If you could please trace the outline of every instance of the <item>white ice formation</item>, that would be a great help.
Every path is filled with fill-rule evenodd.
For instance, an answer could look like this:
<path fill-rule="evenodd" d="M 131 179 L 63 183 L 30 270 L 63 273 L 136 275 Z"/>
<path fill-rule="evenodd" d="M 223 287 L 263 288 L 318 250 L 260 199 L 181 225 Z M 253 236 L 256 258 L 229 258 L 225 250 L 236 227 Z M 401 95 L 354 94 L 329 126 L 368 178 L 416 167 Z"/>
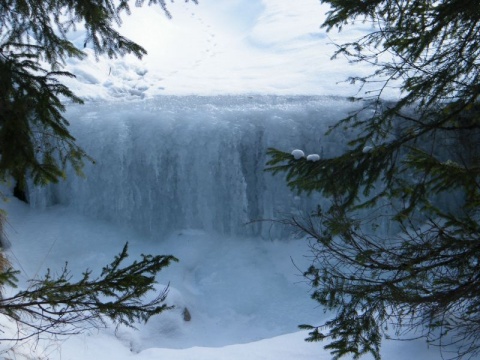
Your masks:
<path fill-rule="evenodd" d="M 96 161 L 95 165 L 87 164 L 84 170 L 87 179 L 80 178 L 71 171 L 64 182 L 44 188 L 30 188 L 30 199 L 34 207 L 43 207 L 55 204 L 64 204 L 84 214 L 120 224 L 131 224 L 139 231 L 153 237 L 161 238 L 178 229 L 196 229 L 230 235 L 274 237 L 280 236 L 289 230 L 258 219 L 274 219 L 282 214 L 312 209 L 319 201 L 314 196 L 302 197 L 302 202 L 294 201 L 294 194 L 287 188 L 284 176 L 265 172 L 268 148 L 284 149 L 317 147 L 320 139 L 329 157 L 342 152 L 341 145 L 346 143 L 345 135 L 341 133 L 327 138 L 321 138 L 330 124 L 347 115 L 353 105 L 345 101 L 329 97 L 229 96 L 216 97 L 180 96 L 165 96 L 154 99 L 134 102 L 105 104 L 99 107 L 95 103 L 69 106 L 66 115 L 71 124 L 70 128 L 78 143 Z"/>
<path fill-rule="evenodd" d="M 307 160 L 310 161 L 315 162 L 320 160 L 320 156 L 317 154 L 310 154 L 307 156 Z"/>

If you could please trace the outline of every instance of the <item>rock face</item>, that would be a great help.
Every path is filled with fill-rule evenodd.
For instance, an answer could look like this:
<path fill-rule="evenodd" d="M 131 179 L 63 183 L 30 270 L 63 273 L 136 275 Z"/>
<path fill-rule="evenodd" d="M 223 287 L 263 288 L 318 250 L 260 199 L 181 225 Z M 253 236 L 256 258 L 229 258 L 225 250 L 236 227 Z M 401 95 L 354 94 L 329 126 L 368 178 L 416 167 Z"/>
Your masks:
<path fill-rule="evenodd" d="M 185 307 L 182 313 L 183 319 L 183 320 L 187 322 L 191 320 L 191 315 L 187 307 Z"/>
<path fill-rule="evenodd" d="M 10 247 L 10 243 L 6 237 L 4 229 L 5 229 L 5 222 L 6 220 L 5 215 L 0 209 L 0 272 L 4 272 L 9 268 L 11 268 L 11 265 L 4 252 L 4 250 Z M 0 287 L 0 298 L 3 294 L 3 287 Z"/>
<path fill-rule="evenodd" d="M 27 194 L 23 188 L 22 189 L 17 181 L 16 184 L 13 190 L 13 196 L 26 203 L 28 203 L 28 199 Z"/>
<path fill-rule="evenodd" d="M 331 123 L 347 115 L 352 108 L 352 104 L 339 99 L 315 97 L 166 97 L 137 103 L 69 106 L 66 116 L 71 124 L 71 130 L 79 145 L 95 160 L 97 164 L 87 164 L 84 170 L 86 178 L 78 178 L 72 171 L 65 182 L 45 188 L 30 188 L 29 199 L 33 207 L 42 207 L 54 204 L 64 204 L 89 216 L 135 227 L 139 232 L 159 238 L 181 229 L 196 229 L 228 235 L 274 237 L 286 236 L 287 231 L 281 225 L 253 220 L 272 219 L 312 208 L 319 200 L 309 196 L 297 196 L 289 191 L 282 176 L 274 176 L 264 171 L 267 162 L 266 151 L 270 146 L 288 152 L 300 148 L 309 153 L 316 153 L 328 156 L 338 153 L 346 138 L 322 137 Z"/>

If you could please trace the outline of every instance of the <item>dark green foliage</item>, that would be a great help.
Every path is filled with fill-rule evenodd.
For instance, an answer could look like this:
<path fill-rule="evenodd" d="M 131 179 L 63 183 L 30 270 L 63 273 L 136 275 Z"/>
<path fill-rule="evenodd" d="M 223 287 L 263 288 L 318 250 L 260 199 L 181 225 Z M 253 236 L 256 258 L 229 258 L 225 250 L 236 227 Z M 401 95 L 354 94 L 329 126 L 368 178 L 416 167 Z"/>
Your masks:
<path fill-rule="evenodd" d="M 129 14 L 132 1 L 126 0 L 113 1 L 69 0 L 0 0 L 0 181 L 5 181 L 12 177 L 16 182 L 18 191 L 24 190 L 27 180 L 32 179 L 34 183 L 42 185 L 62 179 L 65 175 L 65 169 L 69 165 L 81 175 L 84 160 L 92 160 L 75 144 L 75 140 L 68 130 L 68 121 L 62 116 L 67 102 L 82 103 L 81 99 L 60 82 L 63 77 L 72 77 L 75 75 L 61 70 L 67 58 L 83 59 L 86 54 L 67 39 L 67 34 L 79 25 L 86 30 L 84 47 L 91 46 L 97 56 L 104 55 L 115 57 L 132 54 L 140 58 L 147 53 L 144 48 L 121 35 L 114 27 L 121 24 L 121 16 Z M 96 327 L 101 326 L 105 318 L 131 326 L 137 321 L 147 321 L 150 317 L 167 309 L 164 303 L 165 291 L 149 302 L 144 302 L 144 295 L 153 289 L 157 273 L 175 259 L 171 256 L 143 256 L 141 260 L 124 266 L 128 251 L 126 246 L 110 265 L 105 267 L 99 277 L 93 279 L 90 271 L 85 272 L 79 281 L 73 281 L 66 267 L 58 277 L 49 273 L 42 279 L 33 281 L 28 290 L 22 291 L 13 296 L 0 298 L 0 313 L 17 321 L 29 330 L 25 337 L 43 334 L 67 334 L 79 332 L 91 326 Z M 3 254 L 0 258 L 0 286 L 16 286 L 16 271 L 10 268 Z M 165 0 L 149 0 L 147 5 L 159 5 L 170 18 Z M 4 224 L 4 213 L 0 209 L 0 231 Z M 146 1 L 136 0 L 134 6 L 142 6 Z"/>
<path fill-rule="evenodd" d="M 83 102 L 60 82 L 61 77 L 74 75 L 60 70 L 66 59 L 71 57 L 81 59 L 85 56 L 84 52 L 67 39 L 68 32 L 75 30 L 77 25 L 83 25 L 86 31 L 85 46 L 92 46 L 97 56 L 104 54 L 115 57 L 131 54 L 141 58 L 147 51 L 139 45 L 121 35 L 113 26 L 121 24 L 121 15 L 130 13 L 130 1 L 51 0 L 47 1 L 31 0 L 0 0 L 0 181 L 12 175 L 23 188 L 29 175 L 36 184 L 55 182 L 64 177 L 65 166 L 70 163 L 80 175 L 84 159 L 92 160 L 76 144 L 68 129 L 68 122 L 62 115 L 65 102 Z M 165 0 L 149 0 L 147 5 L 159 5 L 170 17 Z M 142 6 L 145 1 L 135 1 L 135 6 Z"/>
<path fill-rule="evenodd" d="M 335 358 L 351 353 L 356 358 L 368 352 L 378 359 L 382 337 L 425 337 L 430 344 L 440 346 L 447 358 L 472 358 L 480 354 L 480 106 L 478 100 L 480 85 L 480 5 L 477 1 L 343 0 L 323 0 L 332 7 L 324 25 L 327 29 L 340 28 L 355 20 L 370 22 L 375 26 L 371 33 L 353 43 L 340 45 L 336 54 L 344 54 L 353 61 L 370 62 L 376 71 L 370 76 L 350 79 L 363 85 L 380 86 L 358 102 L 360 109 L 335 125 L 329 132 L 337 132 L 346 127 L 356 128 L 358 135 L 344 154 L 315 162 L 299 159 L 279 150 L 270 149 L 269 171 L 286 174 L 288 185 L 296 192 L 319 192 L 329 201 L 304 218 L 286 218 L 285 222 L 299 229 L 311 239 L 314 262 L 304 275 L 310 280 L 314 290 L 312 297 L 334 315 L 321 326 L 303 327 L 310 330 L 309 340 L 329 341 L 328 346 Z M 381 100 L 384 89 L 391 86 L 401 89 L 398 101 L 389 103 Z"/>
<path fill-rule="evenodd" d="M 55 276 L 48 272 L 43 279 L 32 280 L 29 288 L 9 297 L 0 298 L 0 313 L 17 321 L 22 327 L 23 339 L 45 333 L 52 335 L 63 335 L 79 333 L 91 327 L 98 328 L 104 324 L 104 318 L 108 318 L 115 323 L 130 326 L 139 321 L 146 321 L 152 316 L 160 313 L 170 308 L 164 302 L 168 289 L 165 289 L 151 301 L 145 302 L 144 296 L 149 292 L 154 290 L 155 278 L 159 271 L 177 259 L 172 256 L 160 256 L 142 255 L 142 259 L 127 265 L 123 265 L 127 257 L 127 244 L 111 264 L 103 268 L 101 275 L 93 279 L 91 270 L 84 272 L 80 280 L 72 281 L 72 277 L 65 266 L 60 275 Z M 0 274 L 0 284 L 12 286 L 16 283 L 15 272 L 9 269 Z"/>
<path fill-rule="evenodd" d="M 12 54 L 7 58 L 0 58 L 0 110 L 1 114 L 0 141 L 0 179 L 5 181 L 8 176 L 13 176 L 24 187 L 27 174 L 32 177 L 36 184 L 45 184 L 64 177 L 63 169 L 69 161 L 79 173 L 83 164 L 82 159 L 87 155 L 74 143 L 74 139 L 69 133 L 67 127 L 68 123 L 61 114 L 64 108 L 59 96 L 64 96 L 81 104 L 81 100 L 74 96 L 69 89 L 57 81 L 56 76 L 70 74 L 61 72 L 48 72 L 42 69 L 36 61 L 35 56 L 19 55 Z"/>

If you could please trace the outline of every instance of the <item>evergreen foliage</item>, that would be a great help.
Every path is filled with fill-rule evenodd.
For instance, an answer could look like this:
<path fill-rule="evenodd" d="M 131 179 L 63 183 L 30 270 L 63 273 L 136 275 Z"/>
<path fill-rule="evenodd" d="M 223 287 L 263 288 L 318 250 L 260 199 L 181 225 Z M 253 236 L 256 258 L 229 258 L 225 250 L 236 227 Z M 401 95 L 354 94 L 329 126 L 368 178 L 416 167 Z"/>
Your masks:
<path fill-rule="evenodd" d="M 305 273 L 313 287 L 312 297 L 334 315 L 320 326 L 303 325 L 310 333 L 310 341 L 328 341 L 326 347 L 336 359 L 348 354 L 358 358 L 367 353 L 379 360 L 382 337 L 404 338 L 423 337 L 431 344 L 440 346 L 446 358 L 473 358 L 480 354 L 480 105 L 480 5 L 477 1 L 435 0 L 321 0 L 331 6 L 324 27 L 328 30 L 344 27 L 355 21 L 372 22 L 372 32 L 352 43 L 339 45 L 334 56 L 345 55 L 353 62 L 372 63 L 373 74 L 365 77 L 352 77 L 350 81 L 379 88 L 351 101 L 360 101 L 360 109 L 337 123 L 328 132 L 340 131 L 347 126 L 357 129 L 358 135 L 343 154 L 315 162 L 295 158 L 287 152 L 270 149 L 269 171 L 285 174 L 290 188 L 298 192 L 320 192 L 329 202 L 308 216 L 284 220 L 312 239 L 313 263 Z M 390 103 L 380 100 L 387 87 L 396 87 L 401 91 L 398 100 Z M 382 229 L 389 224 L 390 231 Z"/>
<path fill-rule="evenodd" d="M 0 181 L 6 181 L 13 177 L 21 191 L 25 187 L 27 179 L 32 179 L 35 184 L 40 185 L 58 181 L 65 176 L 65 167 L 71 165 L 80 176 L 84 160 L 94 161 L 76 144 L 68 129 L 68 121 L 63 115 L 66 102 L 82 103 L 81 99 L 61 82 L 62 77 L 71 77 L 75 75 L 62 70 L 66 58 L 84 59 L 85 53 L 68 40 L 68 33 L 76 30 L 76 26 L 84 27 L 86 34 L 84 47 L 91 46 L 97 56 L 104 55 L 115 57 L 132 54 L 140 58 L 147 53 L 141 46 L 123 36 L 114 27 L 121 24 L 122 15 L 131 13 L 129 0 L 104 0 L 100 1 L 82 0 L 0 0 Z M 144 302 L 144 294 L 154 289 L 155 277 L 161 269 L 177 259 L 171 256 L 156 256 L 146 255 L 139 261 L 124 265 L 127 254 L 126 246 L 110 265 L 106 266 L 99 277 L 93 279 L 91 271 L 86 271 L 78 281 L 74 281 L 66 267 L 57 277 L 49 273 L 42 279 L 33 281 L 28 289 L 0 299 L 0 314 L 15 320 L 21 327 L 19 338 L 43 334 L 58 335 L 76 333 L 91 327 L 101 327 L 105 318 L 131 326 L 137 321 L 144 321 L 168 308 L 163 302 L 166 290 L 150 302 Z M 0 286 L 15 287 L 17 273 L 0 254 Z M 149 0 L 147 5 L 159 5 L 170 18 L 165 0 Z M 0 231 L 4 224 L 4 213 L 0 209 Z M 144 6 L 145 0 L 135 0 L 134 6 Z M 3 232 L 0 236 L 3 245 Z"/>
<path fill-rule="evenodd" d="M 177 259 L 172 256 L 162 256 L 142 255 L 142 259 L 128 265 L 124 265 L 125 260 L 128 256 L 126 244 L 121 253 L 116 257 L 112 263 L 104 267 L 99 277 L 93 278 L 90 269 L 84 272 L 80 280 L 74 281 L 66 266 L 59 275 L 53 276 L 49 270 L 43 279 L 32 280 L 28 289 L 0 299 L 0 313 L 15 320 L 20 328 L 18 332 L 20 341 L 33 336 L 48 335 L 65 335 L 76 334 L 91 328 L 98 328 L 104 325 L 105 317 L 116 323 L 130 326 L 139 321 L 145 322 L 152 316 L 169 309 L 164 302 L 168 291 L 168 287 L 150 301 L 145 302 L 144 297 L 148 292 L 154 290 L 155 277 L 159 271 Z M 8 269 L 0 274 L 0 281 L 3 285 L 16 286 L 16 272 L 12 269 Z"/>
<path fill-rule="evenodd" d="M 62 115 L 65 102 L 82 103 L 81 99 L 59 81 L 62 77 L 75 75 L 61 70 L 67 58 L 85 58 L 85 53 L 68 40 L 67 34 L 80 25 L 85 28 L 86 35 L 84 46 L 92 46 L 97 56 L 105 54 L 111 58 L 131 54 L 140 58 L 146 54 L 146 50 L 117 31 L 114 25 L 121 25 L 122 14 L 131 14 L 130 0 L 111 1 L 69 0 L 0 0 L 0 181 L 12 176 L 24 188 L 26 179 L 29 175 L 37 185 L 55 182 L 64 177 L 65 166 L 70 163 L 80 175 L 84 159 L 92 160 L 75 144 L 75 140 L 68 130 L 68 122 Z M 148 5 L 160 5 L 166 15 L 170 17 L 165 0 L 149 0 Z M 135 6 L 143 6 L 145 0 L 135 0 Z"/>

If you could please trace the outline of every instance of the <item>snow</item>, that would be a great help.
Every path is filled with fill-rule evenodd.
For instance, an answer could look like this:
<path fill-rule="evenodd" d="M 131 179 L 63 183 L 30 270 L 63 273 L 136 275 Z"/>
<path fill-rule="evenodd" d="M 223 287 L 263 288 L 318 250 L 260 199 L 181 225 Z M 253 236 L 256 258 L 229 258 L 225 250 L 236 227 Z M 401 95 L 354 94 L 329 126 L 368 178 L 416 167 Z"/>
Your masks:
<path fill-rule="evenodd" d="M 372 25 L 359 23 L 339 33 L 320 28 L 328 8 L 317 0 L 297 0 L 294 5 L 287 0 L 202 0 L 199 5 L 179 1 L 168 5 L 174 19 L 168 20 L 159 7 L 133 8 L 131 16 L 125 18 L 121 30 L 128 37 L 139 42 L 148 51 L 148 55 L 139 60 L 132 56 L 114 60 L 101 58 L 97 61 L 91 50 L 87 48 L 88 58 L 83 61 L 68 61 L 66 69 L 77 75 L 78 79 L 64 79 L 82 97 L 95 100 L 136 99 L 161 95 L 212 95 L 235 94 L 322 95 L 360 96 L 373 88 L 366 86 L 361 93 L 357 94 L 358 89 L 345 80 L 349 77 L 370 74 L 373 68 L 359 64 L 351 65 L 343 56 L 331 61 L 336 44 L 352 40 L 372 30 Z M 83 49 L 84 33 L 80 29 L 71 35 L 79 47 Z M 383 96 L 396 96 L 394 89 L 385 89 Z"/>
<path fill-rule="evenodd" d="M 320 160 L 320 155 L 316 154 L 310 154 L 307 156 L 307 160 L 310 161 L 315 162 Z"/>
<path fill-rule="evenodd" d="M 291 153 L 292 156 L 297 160 L 298 160 L 305 157 L 305 155 L 303 151 L 299 149 L 294 149 Z"/>
<path fill-rule="evenodd" d="M 318 323 L 325 315 L 309 297 L 309 288 L 299 272 L 309 264 L 307 242 L 302 239 L 277 240 L 273 239 L 267 241 L 256 238 L 240 239 L 215 235 L 198 230 L 181 230 L 162 242 L 155 242 L 130 229 L 118 227 L 109 222 L 81 215 L 66 206 L 56 205 L 43 210 L 34 209 L 10 196 L 5 206 L 9 214 L 6 232 L 13 245 L 7 253 L 13 265 L 21 270 L 20 287 L 27 287 L 27 280 L 42 275 L 49 267 L 53 273 L 59 272 L 66 260 L 74 275 L 88 268 L 98 271 L 120 251 L 124 243 L 128 241 L 132 260 L 142 253 L 173 254 L 181 260 L 160 273 L 158 291 L 162 291 L 167 283 L 171 285 L 167 304 L 176 305 L 175 309 L 155 317 L 146 324 L 137 324 L 138 331 L 127 328 L 92 330 L 84 334 L 61 339 L 15 344 L 15 356 L 22 354 L 38 358 L 82 360 L 91 359 L 140 360 L 171 359 L 206 359 L 239 360 L 243 359 L 282 360 L 319 358 L 331 359 L 320 343 L 305 343 L 306 332 L 297 330 L 297 324 Z M 386 341 L 383 350 L 386 359 L 399 360 L 411 356 L 428 360 L 438 358 L 437 349 L 428 350 L 423 342 L 401 343 Z M 189 322 L 184 321 L 181 313 L 186 306 L 193 317 Z M 3 350 L 9 344 L 1 343 Z"/>
<path fill-rule="evenodd" d="M 348 41 L 372 29 L 364 23 L 340 34 L 319 29 L 327 9 L 316 0 L 281 0 L 201 0 L 198 6 L 180 1 L 168 5 L 174 18 L 169 21 L 158 7 L 136 8 L 124 22 L 122 32 L 145 46 L 150 55 L 141 60 L 129 56 L 119 59 L 96 58 L 89 48 L 86 60 L 67 59 L 66 69 L 78 77 L 64 82 L 89 103 L 82 107 L 70 105 L 66 114 L 74 136 L 97 163 L 85 166 L 86 180 L 69 173 L 67 182 L 41 189 L 30 188 L 31 207 L 11 197 L 2 207 L 8 211 L 7 234 L 12 245 L 7 256 L 20 272 L 20 287 L 27 287 L 27 280 L 43 274 L 48 267 L 57 273 L 67 260 L 73 274 L 89 268 L 99 271 L 128 241 L 133 259 L 141 253 L 172 254 L 181 260 L 160 274 L 158 292 L 170 283 L 169 302 L 177 308 L 133 329 L 111 327 L 64 339 L 20 343 L 5 358 L 151 360 L 155 359 L 236 360 L 330 359 L 322 344 L 304 342 L 307 332 L 298 332 L 297 324 L 320 322 L 326 315 L 309 296 L 309 288 L 300 273 L 309 265 L 308 244 L 267 222 L 248 223 L 253 219 L 272 219 L 277 214 L 301 213 L 322 199 L 289 193 L 283 178 L 264 173 L 266 147 L 290 149 L 300 145 L 307 153 L 320 150 L 327 157 L 342 151 L 342 144 L 354 134 L 346 130 L 341 138 L 322 138 L 329 124 L 355 108 L 343 98 L 357 94 L 356 88 L 342 82 L 349 76 L 371 73 L 370 67 L 349 65 L 345 59 L 330 61 L 335 42 Z M 438 359 L 437 349 L 428 350 L 423 342 L 401 343 L 386 341 L 382 351 L 389 360 L 410 358 Z M 84 35 L 81 28 L 70 36 L 82 49 Z M 186 307 L 192 315 L 187 323 L 181 314 Z M 2 321 L 6 333 L 16 329 Z M 2 350 L 11 344 L 2 342 Z M 304 152 L 291 155 L 304 157 Z"/>
<path fill-rule="evenodd" d="M 373 151 L 373 147 L 371 146 L 365 146 L 362 150 L 363 153 L 365 154 L 369 153 Z"/>

